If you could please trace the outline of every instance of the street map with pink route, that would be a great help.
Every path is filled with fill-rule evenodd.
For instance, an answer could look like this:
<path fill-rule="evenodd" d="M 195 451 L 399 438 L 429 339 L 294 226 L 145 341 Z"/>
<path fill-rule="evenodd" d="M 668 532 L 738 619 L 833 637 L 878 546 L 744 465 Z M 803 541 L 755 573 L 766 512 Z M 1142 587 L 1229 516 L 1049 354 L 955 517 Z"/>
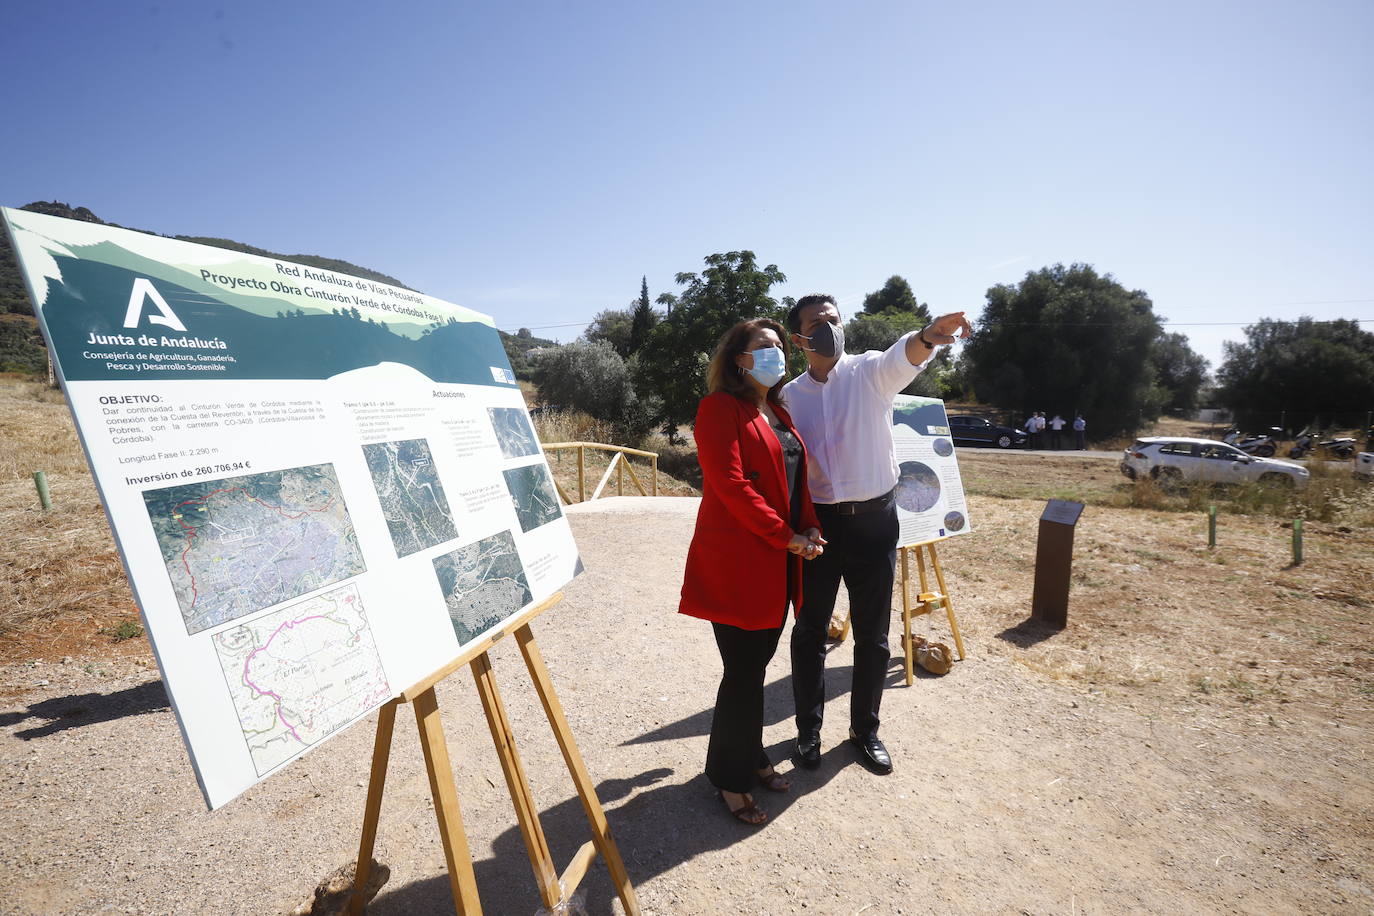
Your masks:
<path fill-rule="evenodd" d="M 367 712 L 391 693 L 356 586 L 349 584 L 216 634 L 213 640 L 253 763 L 261 777 Z"/>

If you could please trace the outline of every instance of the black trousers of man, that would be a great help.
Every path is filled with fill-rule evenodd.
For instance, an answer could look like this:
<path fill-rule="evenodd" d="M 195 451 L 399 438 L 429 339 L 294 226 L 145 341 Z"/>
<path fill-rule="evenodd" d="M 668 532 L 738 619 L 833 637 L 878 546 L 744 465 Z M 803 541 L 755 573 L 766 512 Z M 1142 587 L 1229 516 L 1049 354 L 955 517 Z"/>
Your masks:
<path fill-rule="evenodd" d="M 749 793 L 759 771 L 768 769 L 771 764 L 762 746 L 764 710 L 764 682 L 767 666 L 777 647 L 782 627 L 753 631 L 713 622 L 713 630 L 723 663 L 723 673 L 713 713 L 706 763 L 708 780 L 717 788 L 736 793 Z"/>
<path fill-rule="evenodd" d="M 794 698 L 798 736 L 819 735 L 825 697 L 824 676 L 826 637 L 840 582 L 844 582 L 848 592 L 854 647 L 853 679 L 850 698 L 850 726 L 860 739 L 876 735 L 879 724 L 879 712 L 890 655 L 888 637 L 899 525 L 895 505 L 889 495 L 877 508 L 844 515 L 845 508 L 864 509 L 868 504 L 815 505 L 827 545 L 822 556 L 803 564 L 803 602 L 791 635 Z"/>

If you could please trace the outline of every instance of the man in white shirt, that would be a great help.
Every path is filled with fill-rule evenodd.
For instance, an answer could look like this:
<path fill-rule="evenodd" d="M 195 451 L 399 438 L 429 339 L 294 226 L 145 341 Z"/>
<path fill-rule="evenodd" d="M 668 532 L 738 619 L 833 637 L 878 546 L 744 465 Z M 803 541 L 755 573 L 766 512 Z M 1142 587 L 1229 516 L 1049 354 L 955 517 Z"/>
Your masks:
<path fill-rule="evenodd" d="M 841 319 L 834 299 L 827 295 L 808 295 L 799 300 L 787 315 L 787 328 L 808 359 L 808 371 L 784 386 L 783 399 L 807 448 L 809 485 L 827 547 L 821 556 L 803 566 L 803 602 L 792 631 L 791 646 L 799 762 L 807 768 L 819 767 L 824 691 L 825 640 L 840 581 L 846 584 L 855 643 L 850 708 L 850 738 L 871 770 L 885 774 L 892 770 L 891 758 L 878 735 L 880 705 L 889 656 L 888 633 L 899 527 L 892 495 L 898 475 L 892 436 L 892 401 L 926 365 L 939 345 L 954 343 L 956 332 L 967 338 L 972 330 L 963 312 L 945 314 L 920 331 L 907 334 L 887 350 L 845 355 Z"/>
<path fill-rule="evenodd" d="M 1061 434 L 1067 422 L 1060 415 L 1056 414 L 1049 422 L 1051 430 L 1051 448 L 1058 451 L 1061 447 Z"/>

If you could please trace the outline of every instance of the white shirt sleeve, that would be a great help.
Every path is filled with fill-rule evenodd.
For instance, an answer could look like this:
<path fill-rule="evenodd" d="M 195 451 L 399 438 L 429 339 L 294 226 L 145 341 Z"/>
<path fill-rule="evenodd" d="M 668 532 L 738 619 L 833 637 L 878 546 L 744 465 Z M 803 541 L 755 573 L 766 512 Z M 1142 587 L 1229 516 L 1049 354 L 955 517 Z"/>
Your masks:
<path fill-rule="evenodd" d="M 912 365 L 908 360 L 906 354 L 907 339 L 920 332 L 914 331 L 903 336 L 884 352 L 871 351 L 865 354 L 865 362 L 864 367 L 876 388 L 889 401 L 904 389 L 926 366 L 936 351 L 933 347 L 919 365 Z"/>

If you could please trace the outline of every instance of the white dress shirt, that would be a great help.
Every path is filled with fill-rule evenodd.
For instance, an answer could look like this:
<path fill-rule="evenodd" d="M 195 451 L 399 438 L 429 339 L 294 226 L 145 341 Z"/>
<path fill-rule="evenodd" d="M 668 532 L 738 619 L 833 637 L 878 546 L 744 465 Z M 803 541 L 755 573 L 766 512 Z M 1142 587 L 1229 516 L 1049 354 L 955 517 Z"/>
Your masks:
<path fill-rule="evenodd" d="M 806 372 L 784 385 L 783 401 L 805 444 L 808 456 L 808 483 L 814 502 L 822 504 L 868 500 L 885 494 L 896 485 L 898 474 L 892 435 L 892 399 L 922 371 L 936 351 L 932 350 L 920 365 L 911 365 L 906 356 L 907 334 L 885 351 L 868 351 L 859 355 L 843 354 L 823 384 Z"/>

